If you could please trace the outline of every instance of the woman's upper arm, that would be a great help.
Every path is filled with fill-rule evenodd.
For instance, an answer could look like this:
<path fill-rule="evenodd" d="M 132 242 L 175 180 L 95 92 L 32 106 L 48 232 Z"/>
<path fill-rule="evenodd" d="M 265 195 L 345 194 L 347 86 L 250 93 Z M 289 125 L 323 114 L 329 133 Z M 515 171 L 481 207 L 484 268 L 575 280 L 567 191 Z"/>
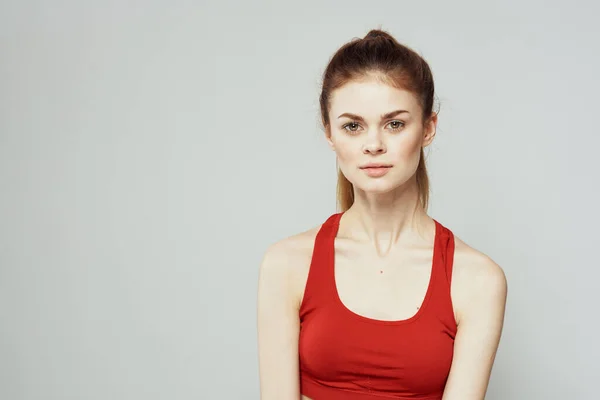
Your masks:
<path fill-rule="evenodd" d="M 260 400 L 298 400 L 300 396 L 299 382 L 298 341 L 299 331 L 298 296 L 291 265 L 290 254 L 284 242 L 279 242 L 270 246 L 265 253 L 259 269 L 257 308 L 257 322 L 260 392 Z"/>
<path fill-rule="evenodd" d="M 454 357 L 442 400 L 484 400 L 495 357 L 501 336 L 503 325 L 507 292 L 507 283 L 503 270 L 489 258 L 476 256 L 463 259 L 469 265 L 463 265 L 463 272 L 459 278 L 461 280 L 457 302 L 460 307 L 457 333 L 454 346 Z"/>

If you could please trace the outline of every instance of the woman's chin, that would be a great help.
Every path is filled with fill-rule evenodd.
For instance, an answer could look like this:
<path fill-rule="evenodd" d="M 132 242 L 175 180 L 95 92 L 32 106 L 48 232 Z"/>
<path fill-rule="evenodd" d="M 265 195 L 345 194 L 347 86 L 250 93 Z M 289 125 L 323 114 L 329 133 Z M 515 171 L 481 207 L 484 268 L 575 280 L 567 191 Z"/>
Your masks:
<path fill-rule="evenodd" d="M 380 181 L 378 182 L 374 182 L 358 185 L 356 185 L 356 189 L 365 193 L 372 194 L 384 194 L 393 191 L 396 186 L 390 183 L 392 182 L 386 182 Z"/>

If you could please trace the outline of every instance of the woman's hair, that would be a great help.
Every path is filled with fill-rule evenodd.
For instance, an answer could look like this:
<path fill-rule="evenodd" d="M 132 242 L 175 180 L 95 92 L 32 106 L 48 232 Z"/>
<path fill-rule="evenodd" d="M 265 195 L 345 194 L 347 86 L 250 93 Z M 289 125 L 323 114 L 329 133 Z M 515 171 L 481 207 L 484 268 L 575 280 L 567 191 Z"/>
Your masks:
<path fill-rule="evenodd" d="M 368 78 L 373 78 L 397 88 L 407 90 L 413 93 L 418 100 L 422 109 L 422 122 L 424 126 L 433 112 L 434 94 L 434 83 L 432 73 L 428 64 L 422 57 L 413 50 L 397 41 L 387 32 L 378 29 L 374 29 L 369 31 L 364 38 L 356 38 L 345 44 L 333 55 L 324 72 L 320 102 L 322 124 L 327 133 L 330 133 L 329 109 L 331 96 L 334 91 L 350 81 L 359 81 Z M 416 173 L 416 178 L 419 194 L 419 204 L 427 211 L 429 198 L 429 181 L 424 156 L 424 150 L 421 149 L 420 159 Z M 337 196 L 338 207 L 345 212 L 354 202 L 353 186 L 338 168 Z"/>

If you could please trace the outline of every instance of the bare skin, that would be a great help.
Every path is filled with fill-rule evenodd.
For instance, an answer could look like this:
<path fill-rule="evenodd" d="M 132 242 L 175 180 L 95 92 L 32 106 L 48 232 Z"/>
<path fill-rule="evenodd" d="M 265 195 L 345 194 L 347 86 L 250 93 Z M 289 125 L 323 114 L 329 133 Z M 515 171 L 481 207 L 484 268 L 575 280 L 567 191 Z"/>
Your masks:
<path fill-rule="evenodd" d="M 421 148 L 430 144 L 435 134 L 437 116 L 433 116 L 425 126 L 419 121 L 419 104 L 411 93 L 372 80 L 350 83 L 335 91 L 331 104 L 331 125 L 327 135 L 327 141 L 336 154 L 340 168 L 355 187 L 355 202 L 342 218 L 336 240 L 335 281 L 342 303 L 353 312 L 373 319 L 396 320 L 409 318 L 416 313 L 424 298 L 430 273 L 435 229 L 434 222 L 418 204 L 418 194 L 415 175 Z M 300 394 L 298 355 L 299 309 L 303 296 L 315 239 L 320 225 L 274 243 L 266 251 L 260 266 L 258 309 L 259 360 L 261 400 L 311 400 Z M 451 293 L 458 329 L 455 341 L 455 353 L 443 400 L 480 400 L 484 398 L 502 329 L 507 289 L 506 279 L 502 269 L 487 256 L 471 247 L 455 235 L 455 254 Z M 372 178 L 359 167 L 373 161 L 393 164 L 386 176 Z M 381 119 L 380 115 L 396 110 L 408 111 Z M 338 117 L 346 112 L 363 116 L 362 122 L 353 117 Z"/>

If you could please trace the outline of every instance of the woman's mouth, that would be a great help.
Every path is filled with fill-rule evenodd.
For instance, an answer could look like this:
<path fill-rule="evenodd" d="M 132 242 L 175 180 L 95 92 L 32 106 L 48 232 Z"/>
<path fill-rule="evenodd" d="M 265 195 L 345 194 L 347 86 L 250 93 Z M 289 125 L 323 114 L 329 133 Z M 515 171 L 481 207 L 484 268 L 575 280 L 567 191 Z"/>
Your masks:
<path fill-rule="evenodd" d="M 386 174 L 392 167 L 390 166 L 366 166 L 368 167 L 361 168 L 368 176 L 373 177 L 380 177 Z"/>

